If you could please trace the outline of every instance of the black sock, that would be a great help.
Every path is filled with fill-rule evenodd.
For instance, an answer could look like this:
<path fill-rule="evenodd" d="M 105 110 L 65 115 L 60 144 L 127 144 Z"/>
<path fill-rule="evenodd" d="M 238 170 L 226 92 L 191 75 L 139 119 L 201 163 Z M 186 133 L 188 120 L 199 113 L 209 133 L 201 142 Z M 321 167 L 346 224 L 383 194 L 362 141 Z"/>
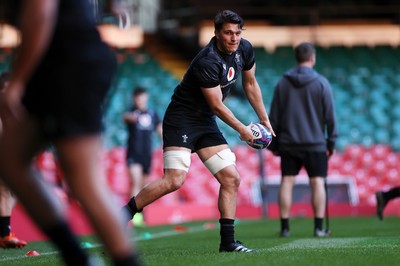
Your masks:
<path fill-rule="evenodd" d="M 132 197 L 127 204 L 122 207 L 122 209 L 124 220 L 126 217 L 126 221 L 124 222 L 128 223 L 131 219 L 132 220 L 134 215 L 143 211 L 143 209 L 138 210 L 135 199 L 135 197 Z"/>
<path fill-rule="evenodd" d="M 129 201 L 127 205 L 129 209 L 131 214 L 132 214 L 132 218 L 136 213 L 139 213 L 143 211 L 143 209 L 138 209 L 136 204 L 135 197 L 132 197 Z"/>
<path fill-rule="evenodd" d="M 400 197 L 400 187 L 395 187 L 393 188 L 388 191 L 383 193 L 383 197 L 385 201 L 389 201 L 394 198 Z"/>
<path fill-rule="evenodd" d="M 51 227 L 47 228 L 43 230 L 46 234 L 53 242 L 57 246 L 61 253 L 67 265 L 85 265 L 88 259 L 88 255 L 84 252 L 79 243 L 77 239 L 72 232 L 67 224 L 61 222 Z"/>
<path fill-rule="evenodd" d="M 289 218 L 282 218 L 280 219 L 281 227 L 281 231 L 285 230 L 289 230 L 290 229 L 289 226 Z"/>
<path fill-rule="evenodd" d="M 314 229 L 322 230 L 322 228 L 323 218 L 319 218 L 315 217 L 314 220 Z"/>
<path fill-rule="evenodd" d="M 4 216 L 0 217 L 0 237 L 3 237 L 1 238 L 8 236 L 10 233 L 10 216 Z"/>
<path fill-rule="evenodd" d="M 224 244 L 229 244 L 234 242 L 234 219 L 227 219 L 223 218 L 219 220 L 220 225 L 220 229 L 221 243 Z"/>

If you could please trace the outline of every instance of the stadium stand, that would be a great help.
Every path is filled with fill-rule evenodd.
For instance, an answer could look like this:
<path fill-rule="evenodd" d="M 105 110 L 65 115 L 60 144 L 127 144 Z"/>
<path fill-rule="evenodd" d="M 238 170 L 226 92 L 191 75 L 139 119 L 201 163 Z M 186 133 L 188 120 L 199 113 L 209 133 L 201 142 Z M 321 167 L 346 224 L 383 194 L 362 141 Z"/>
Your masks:
<path fill-rule="evenodd" d="M 318 47 L 318 60 L 316 68 L 332 82 L 339 128 L 338 153 L 332 158 L 329 172 L 333 179 L 345 176 L 354 181 L 357 194 L 355 202 L 360 205 L 374 206 L 373 192 L 378 187 L 388 187 L 399 183 L 397 176 L 400 170 L 395 162 L 399 158 L 400 142 L 399 132 L 400 126 L 399 89 L 400 81 L 399 72 L 400 52 L 399 48 L 388 46 L 369 47 L 365 46 L 346 47 L 342 46 Z M 142 49 L 133 51 L 120 51 L 123 55 L 119 70 L 119 77 L 111 97 L 106 119 L 109 129 L 105 139 L 109 141 L 108 147 L 118 149 L 124 143 L 125 131 L 118 122 L 121 110 L 125 109 L 127 97 L 135 84 L 143 84 L 151 89 L 153 105 L 162 113 L 176 84 L 179 80 L 147 51 Z M 280 76 L 293 65 L 292 46 L 283 46 L 271 51 L 256 47 L 258 80 L 263 90 L 265 103 L 268 108 L 273 89 Z M 210 198 L 215 198 L 218 187 L 215 181 L 198 160 L 197 156 L 193 156 L 193 164 L 186 183 L 181 190 L 160 200 L 159 204 L 174 204 L 186 202 L 211 204 Z M 235 148 L 238 159 L 238 167 L 243 177 L 238 204 L 249 205 L 254 204 L 254 185 L 259 177 L 257 153 L 241 143 L 235 132 L 223 123 L 219 123 L 228 140 Z M 248 115 L 253 113 L 241 94 L 237 93 L 227 99 L 226 103 L 245 124 L 257 118 Z M 273 179 L 280 175 L 279 158 L 265 152 L 265 177 Z M 162 175 L 162 161 L 160 145 L 155 151 L 155 159 L 151 178 L 157 178 Z M 112 181 L 120 195 L 128 192 L 125 181 L 120 180 L 124 174 L 114 169 L 113 174 L 119 181 Z M 119 156 L 118 169 L 123 165 L 123 156 Z M 200 188 L 196 194 L 190 191 L 193 186 Z"/>
<path fill-rule="evenodd" d="M 127 137 L 125 127 L 122 118 L 122 112 L 128 109 L 131 99 L 132 90 L 139 85 L 148 89 L 149 95 L 149 106 L 157 110 L 160 116 L 163 116 L 165 110 L 170 98 L 171 93 L 178 81 L 178 80 L 167 71 L 161 68 L 159 63 L 143 49 L 133 50 L 117 50 L 119 65 L 114 83 L 109 95 L 108 100 L 105 106 L 105 124 L 107 125 L 104 139 L 107 148 L 118 146 L 124 146 Z M 155 139 L 154 141 L 159 144 L 159 140 Z"/>
<path fill-rule="evenodd" d="M 353 205 L 368 207 L 365 211 L 358 211 L 357 214 L 374 214 L 374 194 L 375 190 L 399 185 L 400 166 L 398 162 L 400 157 L 400 74 L 400 48 L 390 46 L 378 46 L 374 47 L 362 46 L 347 47 L 341 46 L 330 47 L 318 47 L 318 60 L 316 69 L 330 79 L 333 89 L 340 136 L 337 144 L 338 152 L 331 160 L 329 170 L 330 182 L 342 182 L 344 177 L 356 186 L 351 189 L 357 193 L 348 197 Z M 105 118 L 106 130 L 104 136 L 105 146 L 104 163 L 109 183 L 123 204 L 129 193 L 129 184 L 125 164 L 125 150 L 126 130 L 120 115 L 127 109 L 132 90 L 137 84 L 149 88 L 151 106 L 162 116 L 173 90 L 180 79 L 181 72 L 174 73 L 167 69 L 169 65 L 160 61 L 163 57 L 157 58 L 145 48 L 136 49 L 115 49 L 119 65 L 115 81 L 105 106 Z M 200 162 L 197 156 L 193 155 L 191 171 L 182 189 L 157 201 L 153 207 L 162 206 L 196 204 L 209 205 L 213 211 L 218 187 L 216 182 Z M 238 158 L 237 166 L 242 175 L 242 182 L 238 201 L 240 208 L 244 206 L 248 209 L 260 207 L 256 198 L 260 173 L 257 152 L 244 145 L 237 137 L 237 133 L 224 124 L 220 123 L 222 131 L 233 146 Z M 256 48 L 258 80 L 263 90 L 265 103 L 268 109 L 274 86 L 281 75 L 293 65 L 292 46 L 281 46 L 272 51 Z M 239 91 L 225 101 L 245 124 L 257 118 L 248 115 L 253 113 Z M 264 151 L 264 177 L 273 185 L 280 176 L 279 157 L 274 157 L 268 151 Z M 160 141 L 155 137 L 154 161 L 150 178 L 159 178 L 162 174 L 162 154 Z M 38 163 L 46 178 L 57 182 L 54 165 L 49 162 L 50 157 L 44 156 Z M 2 49 L 0 53 L 0 69 L 7 69 L 12 50 Z M 393 214 L 399 214 L 394 206 L 386 211 Z M 304 209 L 299 209 L 299 215 L 304 213 Z M 346 214 L 355 214 L 351 209 Z M 197 188 L 195 194 L 192 190 L 193 186 Z M 336 208 L 331 208 L 332 216 Z M 156 220 L 149 223 L 160 223 Z"/>

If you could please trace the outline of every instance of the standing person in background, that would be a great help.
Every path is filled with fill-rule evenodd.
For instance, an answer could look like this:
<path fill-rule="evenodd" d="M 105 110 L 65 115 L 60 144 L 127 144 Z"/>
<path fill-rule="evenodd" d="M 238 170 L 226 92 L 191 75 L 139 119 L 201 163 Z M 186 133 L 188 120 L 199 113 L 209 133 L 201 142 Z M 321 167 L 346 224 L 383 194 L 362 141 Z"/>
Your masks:
<path fill-rule="evenodd" d="M 313 68 L 316 62 L 316 54 L 315 47 L 310 43 L 305 42 L 298 45 L 294 50 L 297 66 L 288 71 L 279 81 L 275 89 L 270 112 L 271 123 L 275 130 L 278 137 L 268 148 L 276 155 L 281 156 L 281 165 L 282 177 L 278 199 L 280 211 L 281 230 L 280 235 L 285 238 L 290 235 L 289 221 L 293 189 L 295 178 L 304 165 L 310 180 L 312 195 L 311 200 L 314 213 L 314 236 L 321 237 L 327 236 L 326 231 L 322 229 L 326 203 L 326 194 L 324 183 L 327 176 L 328 158 L 333 154 L 337 137 L 335 116 L 331 86 L 325 77 L 316 72 Z"/>
<path fill-rule="evenodd" d="M 138 87 L 133 91 L 132 98 L 133 105 L 129 111 L 124 113 L 123 118 L 128 130 L 127 153 L 127 164 L 132 185 L 131 197 L 136 196 L 143 187 L 147 184 L 151 166 L 152 154 L 152 142 L 153 132 L 156 131 L 162 138 L 162 126 L 159 117 L 155 111 L 148 109 L 148 99 L 149 95 L 145 89 L 141 87 Z M 138 213 L 132 220 L 133 224 L 137 226 L 144 226 L 144 221 L 142 213 Z"/>
<path fill-rule="evenodd" d="M 16 199 L 11 192 L 0 180 L 0 247 L 5 248 L 20 248 L 26 246 L 28 242 L 18 239 L 15 235 L 11 230 L 11 217 L 12 211 L 16 203 Z M 0 93 L 2 93 L 8 84 L 9 76 L 9 72 L 3 72 L 0 76 Z M 2 129 L 1 119 L 0 120 L 0 136 Z"/>
<path fill-rule="evenodd" d="M 36 154 L 49 145 L 54 145 L 66 181 L 71 191 L 80 204 L 83 210 L 109 255 L 114 265 L 138 265 L 133 245 L 128 237 L 118 212 L 114 207 L 114 200 L 107 186 L 100 162 L 102 149 L 101 141 L 102 121 L 102 103 L 111 83 L 116 67 L 116 61 L 109 47 L 101 41 L 93 16 L 93 12 L 88 0 L 22 0 L 20 1 L 7 1 L 11 23 L 15 25 L 21 34 L 21 42 L 12 61 L 9 83 L 0 101 L 0 116 L 3 122 L 3 133 L 0 139 L 0 176 L 25 207 L 30 216 L 61 252 L 62 257 L 67 265 L 99 265 L 97 261 L 88 255 L 82 248 L 68 225 L 64 208 L 33 166 L 33 160 Z"/>
<path fill-rule="evenodd" d="M 400 197 L 400 186 L 395 186 L 386 191 L 379 191 L 375 193 L 376 198 L 377 202 L 377 215 L 380 220 L 383 220 L 383 213 L 384 209 L 389 202 L 390 201 L 396 198 Z"/>
<path fill-rule="evenodd" d="M 16 202 L 16 200 L 9 189 L 0 181 L 0 248 L 19 248 L 27 246 L 27 242 L 19 239 L 16 236 L 11 230 L 11 214 Z"/>
<path fill-rule="evenodd" d="M 235 239 L 234 229 L 237 195 L 240 183 L 240 176 L 236 168 L 236 157 L 229 147 L 216 122 L 216 116 L 236 130 L 243 141 L 253 141 L 253 136 L 249 127 L 240 122 L 223 102 L 236 82 L 240 74 L 242 75 L 242 86 L 250 103 L 262 124 L 274 134 L 264 105 L 261 91 L 255 76 L 256 65 L 254 51 L 250 42 L 241 38 L 244 22 L 242 18 L 234 12 L 229 10 L 224 10 L 214 18 L 215 34 L 208 45 L 204 47 L 192 61 L 183 79 L 175 89 L 163 120 L 164 176 L 152 182 L 146 186 L 122 208 L 130 219 L 145 207 L 161 197 L 178 189 L 182 186 L 188 173 L 191 161 L 191 153 L 196 152 L 204 164 L 214 176 L 220 184 L 218 207 L 220 214 L 220 241 L 219 252 L 254 252 Z M 194 194 L 197 188 L 193 188 Z"/>

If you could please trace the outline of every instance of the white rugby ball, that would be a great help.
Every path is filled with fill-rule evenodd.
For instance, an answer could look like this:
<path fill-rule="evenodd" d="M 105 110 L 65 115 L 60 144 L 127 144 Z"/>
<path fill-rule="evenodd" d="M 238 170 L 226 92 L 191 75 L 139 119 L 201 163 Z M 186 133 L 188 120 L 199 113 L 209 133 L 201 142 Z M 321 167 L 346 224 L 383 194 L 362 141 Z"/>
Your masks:
<path fill-rule="evenodd" d="M 253 142 L 249 141 L 245 142 L 251 147 L 257 149 L 262 149 L 267 148 L 272 141 L 272 135 L 270 131 L 263 125 L 259 123 L 252 123 L 250 127 L 251 130 L 253 135 Z"/>

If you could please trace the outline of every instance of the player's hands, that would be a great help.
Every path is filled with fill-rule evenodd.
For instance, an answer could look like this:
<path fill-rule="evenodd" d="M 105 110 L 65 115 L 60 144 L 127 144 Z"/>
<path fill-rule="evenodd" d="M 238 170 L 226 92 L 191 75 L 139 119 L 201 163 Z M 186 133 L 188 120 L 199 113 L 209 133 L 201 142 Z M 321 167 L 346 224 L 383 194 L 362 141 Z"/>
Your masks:
<path fill-rule="evenodd" d="M 328 159 L 332 157 L 332 156 L 335 152 L 335 151 L 333 148 L 332 150 L 328 149 L 327 151 L 327 155 Z"/>
<path fill-rule="evenodd" d="M 124 118 L 123 116 L 125 122 L 132 123 L 136 123 L 138 119 L 138 114 L 135 112 L 128 112 L 124 114 Z"/>
<path fill-rule="evenodd" d="M 260 120 L 260 124 L 261 124 L 268 128 L 269 131 L 271 132 L 272 136 L 276 137 L 276 135 L 269 120 Z"/>
<path fill-rule="evenodd" d="M 239 136 L 242 141 L 246 141 L 253 142 L 253 136 L 252 132 L 250 128 L 251 128 L 252 123 L 251 123 L 247 126 L 243 126 L 243 127 L 239 132 L 240 135 Z"/>
<path fill-rule="evenodd" d="M 326 152 L 328 159 L 335 153 L 335 147 L 334 142 L 328 139 L 327 140 L 327 150 Z"/>

